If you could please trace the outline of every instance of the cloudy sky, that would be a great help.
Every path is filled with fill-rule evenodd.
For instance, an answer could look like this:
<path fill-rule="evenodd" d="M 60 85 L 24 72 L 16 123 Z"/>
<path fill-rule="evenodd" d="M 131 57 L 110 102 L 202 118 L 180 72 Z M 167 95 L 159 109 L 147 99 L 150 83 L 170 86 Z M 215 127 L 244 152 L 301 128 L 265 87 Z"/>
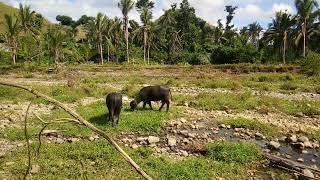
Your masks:
<path fill-rule="evenodd" d="M 289 12 L 294 13 L 295 9 L 293 4 L 294 0 L 189 0 L 190 4 L 194 6 L 198 15 L 212 24 L 215 24 L 218 19 L 225 19 L 226 13 L 223 6 L 232 4 L 238 6 L 239 8 L 236 12 L 237 14 L 234 20 L 234 24 L 238 27 L 241 27 L 257 20 L 262 25 L 266 27 L 275 13 L 276 12 L 282 10 L 286 10 Z M 117 6 L 118 0 L 0 0 L 1 1 L 13 6 L 18 7 L 19 3 L 28 4 L 35 10 L 43 15 L 54 23 L 56 15 L 67 15 L 72 17 L 77 20 L 81 15 L 86 14 L 91 16 L 95 16 L 99 12 L 105 13 L 109 16 L 121 16 L 121 13 Z M 168 9 L 172 3 L 179 3 L 183 0 L 155 0 L 155 5 L 154 16 L 158 17 L 163 13 L 163 9 Z M 139 20 L 139 15 L 135 10 L 130 14 L 133 19 Z"/>

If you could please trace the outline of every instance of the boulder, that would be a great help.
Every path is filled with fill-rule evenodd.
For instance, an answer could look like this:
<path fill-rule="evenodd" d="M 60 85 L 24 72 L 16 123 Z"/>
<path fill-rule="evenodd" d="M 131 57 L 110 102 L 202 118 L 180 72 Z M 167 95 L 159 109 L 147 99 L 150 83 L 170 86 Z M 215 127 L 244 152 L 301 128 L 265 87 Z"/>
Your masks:
<path fill-rule="evenodd" d="M 279 149 L 281 145 L 279 145 L 281 144 L 275 141 L 270 141 L 268 145 L 270 149 L 277 150 Z"/>

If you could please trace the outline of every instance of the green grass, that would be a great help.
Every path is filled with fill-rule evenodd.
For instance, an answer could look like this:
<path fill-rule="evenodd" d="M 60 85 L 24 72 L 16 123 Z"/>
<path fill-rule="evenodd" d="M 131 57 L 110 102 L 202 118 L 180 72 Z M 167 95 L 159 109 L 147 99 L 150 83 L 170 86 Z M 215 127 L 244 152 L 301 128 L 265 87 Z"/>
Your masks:
<path fill-rule="evenodd" d="M 138 175 L 106 141 L 102 140 L 93 142 L 84 141 L 71 144 L 54 145 L 52 144 L 44 144 L 41 149 L 40 159 L 33 161 L 33 164 L 38 164 L 41 168 L 39 173 L 33 175 L 33 179 L 85 179 L 86 177 L 89 179 L 97 178 L 102 179 L 141 179 Z M 216 152 L 217 147 L 223 147 L 218 149 L 231 151 L 228 155 L 232 155 L 232 160 L 221 158 L 214 160 L 216 155 L 209 155 L 205 157 L 193 157 L 177 161 L 163 157 L 155 157 L 150 149 L 140 148 L 136 150 L 126 149 L 132 157 L 149 175 L 155 179 L 209 179 L 217 177 L 225 177 L 229 179 L 247 179 L 247 170 L 250 169 L 249 163 L 258 160 L 259 151 L 250 145 L 243 145 L 213 144 L 209 152 Z M 22 148 L 7 156 L 0 163 L 8 179 L 16 179 L 22 175 L 25 171 L 26 165 L 26 149 Z M 4 162 L 16 162 L 11 166 L 4 166 Z M 243 164 L 239 162 L 244 162 L 249 164 Z M 90 163 L 95 161 L 95 164 Z"/>
<path fill-rule="evenodd" d="M 211 159 L 216 161 L 220 161 L 222 162 L 239 164 L 248 163 L 259 160 L 262 156 L 260 149 L 258 149 L 256 145 L 247 143 L 240 143 L 222 142 L 218 143 L 209 144 L 208 147 L 208 151 L 206 156 Z"/>
<path fill-rule="evenodd" d="M 296 115 L 302 113 L 308 116 L 320 115 L 320 102 L 312 101 L 296 101 L 284 100 L 279 98 L 264 96 L 255 96 L 248 92 L 243 93 L 206 93 L 195 96 L 188 96 L 184 95 L 176 96 L 175 99 L 178 103 L 189 102 L 190 106 L 195 108 L 207 110 L 225 110 L 226 108 L 235 110 L 240 111 L 249 110 L 253 110 L 260 107 L 265 107 L 272 111 L 274 110 L 282 112 L 289 115 Z"/>
<path fill-rule="evenodd" d="M 134 132 L 151 133 L 155 133 L 159 132 L 164 125 L 171 119 L 181 116 L 180 111 L 175 108 L 171 108 L 168 113 L 164 111 L 160 112 L 155 110 L 155 111 L 146 110 L 146 111 L 141 110 L 132 112 L 124 108 L 120 116 L 119 124 L 116 128 L 112 127 L 111 121 L 108 121 L 107 114 L 107 108 L 103 102 L 99 102 L 88 106 L 82 106 L 77 108 L 76 110 L 80 115 L 93 124 L 97 127 L 108 133 L 117 134 L 121 132 Z M 92 131 L 86 127 L 69 123 L 65 123 L 63 124 L 53 124 L 48 126 L 47 129 L 53 129 L 61 131 L 64 135 L 71 136 L 81 135 L 82 136 L 90 136 L 92 133 Z M 0 138 L 4 138 L 12 140 L 24 140 L 24 133 L 23 129 L 15 129 L 6 129 L 0 130 Z M 52 121 L 56 119 L 63 118 L 69 118 L 68 114 L 61 110 L 56 110 L 51 114 L 43 117 L 44 120 L 48 121 Z M 29 131 L 30 136 L 35 137 L 40 130 L 42 126 L 39 121 L 35 119 L 31 119 L 28 126 L 32 128 Z"/>
<path fill-rule="evenodd" d="M 221 122 L 222 123 L 229 125 L 230 125 L 234 128 L 244 128 L 257 131 L 268 137 L 279 137 L 281 134 L 281 129 L 277 127 L 270 124 L 264 123 L 254 119 L 238 118 L 234 118 L 230 119 L 226 119 Z"/>

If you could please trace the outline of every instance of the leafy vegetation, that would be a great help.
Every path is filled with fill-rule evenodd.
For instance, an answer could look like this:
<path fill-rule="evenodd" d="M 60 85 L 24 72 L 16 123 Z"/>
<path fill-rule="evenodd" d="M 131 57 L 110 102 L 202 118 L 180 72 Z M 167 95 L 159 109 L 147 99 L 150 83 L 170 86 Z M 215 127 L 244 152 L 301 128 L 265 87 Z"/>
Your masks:
<path fill-rule="evenodd" d="M 131 0 L 121 0 L 118 4 L 124 18 L 110 18 L 100 12 L 95 18 L 84 15 L 76 21 L 65 15 L 57 15 L 58 24 L 51 24 L 49 28 L 44 28 L 46 20 L 40 15 L 31 10 L 30 6 L 20 6 L 19 10 L 10 11 L 8 7 L 2 4 L 3 13 L 7 15 L 3 26 L 5 30 L 3 38 L 5 45 L 10 51 L 12 63 L 30 61 L 41 63 L 81 63 L 90 61 L 104 63 L 104 58 L 111 62 L 120 62 L 152 64 L 156 63 L 167 64 L 192 64 L 196 65 L 205 64 L 264 63 L 296 63 L 300 56 L 307 57 L 309 51 L 320 52 L 315 39 L 319 39 L 319 24 L 317 20 L 319 16 L 317 2 L 313 0 L 295 0 L 297 14 L 290 14 L 286 12 L 277 12 L 269 27 L 261 38 L 262 28 L 258 22 L 253 22 L 242 28 L 235 28 L 232 24 L 233 19 L 237 14 L 238 7 L 231 5 L 225 6 L 226 15 L 225 25 L 220 18 L 215 27 L 196 16 L 195 8 L 191 6 L 188 0 L 184 0 L 179 4 L 172 4 L 170 8 L 164 11 L 164 14 L 154 21 L 152 19 L 154 2 L 150 0 L 139 0 L 135 3 Z M 134 20 L 130 20 L 129 13 L 133 11 L 135 5 L 140 15 L 141 25 Z M 1 62 L 8 62 L 8 53 L 2 51 L 3 56 L 6 60 Z M 313 68 L 315 61 L 304 61 Z"/>

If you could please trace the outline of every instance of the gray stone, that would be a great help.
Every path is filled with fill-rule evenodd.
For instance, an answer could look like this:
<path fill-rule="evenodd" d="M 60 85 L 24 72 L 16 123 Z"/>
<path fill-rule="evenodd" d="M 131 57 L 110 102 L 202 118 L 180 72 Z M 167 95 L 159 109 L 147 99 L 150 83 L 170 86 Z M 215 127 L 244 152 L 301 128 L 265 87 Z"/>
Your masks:
<path fill-rule="evenodd" d="M 297 162 L 304 162 L 304 159 L 303 158 L 299 158 L 298 157 Z"/>
<path fill-rule="evenodd" d="M 226 128 L 226 125 L 225 124 L 221 124 L 220 126 L 219 124 L 219 128 Z"/>
<path fill-rule="evenodd" d="M 161 140 L 159 139 L 161 138 L 153 136 L 149 136 L 148 139 L 148 143 L 151 144 L 157 143 Z"/>
<path fill-rule="evenodd" d="M 307 142 L 310 140 L 306 137 L 306 136 L 302 136 L 298 138 L 299 143 L 300 142 L 304 142 L 302 143 Z"/>
<path fill-rule="evenodd" d="M 138 137 L 137 140 L 138 142 L 142 142 L 147 140 L 147 138 L 145 137 Z"/>
<path fill-rule="evenodd" d="M 296 143 L 298 140 L 296 135 L 291 135 L 291 136 L 287 138 L 287 141 L 291 143 Z"/>
<path fill-rule="evenodd" d="M 32 165 L 30 173 L 32 174 L 36 174 L 40 172 L 40 166 L 38 165 Z"/>
<path fill-rule="evenodd" d="M 302 150 L 302 154 L 308 154 L 308 151 L 306 150 Z"/>
<path fill-rule="evenodd" d="M 168 137 L 168 144 L 170 147 L 175 146 L 176 146 L 177 140 L 175 137 Z"/>
<path fill-rule="evenodd" d="M 187 157 L 189 155 L 188 152 L 187 152 L 183 150 L 181 150 L 182 156 Z"/>
<path fill-rule="evenodd" d="M 135 144 L 134 143 L 131 147 L 132 149 L 136 149 L 140 147 L 139 146 Z"/>
<path fill-rule="evenodd" d="M 186 123 L 188 121 L 186 119 L 182 118 L 180 120 L 181 123 Z"/>
<path fill-rule="evenodd" d="M 308 141 L 307 141 L 303 143 L 305 148 L 313 148 L 312 144 Z"/>
<path fill-rule="evenodd" d="M 60 138 L 57 138 L 55 142 L 59 144 L 65 143 L 64 142 L 64 140 Z"/>
<path fill-rule="evenodd" d="M 315 177 L 313 173 L 308 169 L 304 169 L 302 172 L 302 174 L 306 177 L 314 179 Z"/>
<path fill-rule="evenodd" d="M 294 148 L 299 149 L 304 149 L 305 147 L 304 148 L 304 143 L 298 142 L 300 143 L 293 143 L 291 144 Z"/>
<path fill-rule="evenodd" d="M 311 159 L 312 164 L 313 163 L 316 163 L 318 161 L 315 159 Z"/>
<path fill-rule="evenodd" d="M 17 144 L 18 147 L 20 147 L 24 146 L 24 143 L 21 143 Z"/>
<path fill-rule="evenodd" d="M 268 145 L 270 148 L 275 150 L 279 149 L 281 145 L 280 144 L 280 143 L 274 141 L 270 141 Z"/>
<path fill-rule="evenodd" d="M 95 138 L 91 136 L 92 137 L 89 137 L 90 142 L 91 141 L 94 141 L 95 139 Z"/>
<path fill-rule="evenodd" d="M 196 133 L 188 133 L 187 136 L 191 138 L 195 138 L 196 137 Z"/>
<path fill-rule="evenodd" d="M 265 139 L 265 136 L 263 134 L 259 133 L 255 133 L 255 137 L 258 139 Z"/>

